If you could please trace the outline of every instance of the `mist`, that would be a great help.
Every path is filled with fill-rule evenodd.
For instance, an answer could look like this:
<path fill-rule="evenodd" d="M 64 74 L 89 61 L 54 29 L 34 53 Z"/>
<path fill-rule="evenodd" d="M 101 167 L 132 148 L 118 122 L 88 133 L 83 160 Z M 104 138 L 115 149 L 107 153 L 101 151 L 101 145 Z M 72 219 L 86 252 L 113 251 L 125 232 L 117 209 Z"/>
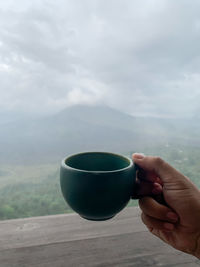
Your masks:
<path fill-rule="evenodd" d="M 75 1 L 30 1 L 21 0 L 1 2 L 0 7 L 0 111 L 11 116 L 17 114 L 35 116 L 54 114 L 68 107 L 81 104 L 92 106 L 99 105 L 105 105 L 135 116 L 149 116 L 171 118 L 175 117 L 188 118 L 192 117 L 199 113 L 200 93 L 199 89 L 200 81 L 199 68 L 200 24 L 198 11 L 200 7 L 199 1 L 165 1 L 151 0 L 147 3 L 143 1 L 93 1 L 87 0 L 83 2 L 79 0 Z"/>
<path fill-rule="evenodd" d="M 111 0 L 75 0 L 37 0 L 33 1 L 19 0 L 0 1 L 0 210 L 0 220 L 71 212 L 70 208 L 65 202 L 61 194 L 59 180 L 60 161 L 69 154 L 86 151 L 106 151 L 119 153 L 131 158 L 133 152 L 137 152 L 161 157 L 192 180 L 196 185 L 200 185 L 200 171 L 199 167 L 200 157 L 200 59 L 199 55 L 200 37 L 199 1 L 173 0 L 151 0 L 147 1 Z"/>

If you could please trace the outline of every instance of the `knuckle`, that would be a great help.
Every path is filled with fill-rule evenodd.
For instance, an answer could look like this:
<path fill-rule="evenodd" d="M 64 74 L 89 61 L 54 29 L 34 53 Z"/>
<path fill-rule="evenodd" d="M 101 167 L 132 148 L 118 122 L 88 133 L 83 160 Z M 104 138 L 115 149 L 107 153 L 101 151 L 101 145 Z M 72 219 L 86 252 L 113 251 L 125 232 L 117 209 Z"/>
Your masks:
<path fill-rule="evenodd" d="M 140 198 L 138 202 L 139 204 L 139 206 L 141 206 L 143 202 L 143 198 Z"/>
<path fill-rule="evenodd" d="M 158 157 L 154 157 L 154 161 L 156 165 L 163 165 L 164 163 L 164 161 L 161 157 L 157 156 Z"/>
<path fill-rule="evenodd" d="M 147 198 L 148 197 L 143 197 L 139 199 L 139 206 L 142 210 L 143 209 L 145 204 L 146 204 Z"/>

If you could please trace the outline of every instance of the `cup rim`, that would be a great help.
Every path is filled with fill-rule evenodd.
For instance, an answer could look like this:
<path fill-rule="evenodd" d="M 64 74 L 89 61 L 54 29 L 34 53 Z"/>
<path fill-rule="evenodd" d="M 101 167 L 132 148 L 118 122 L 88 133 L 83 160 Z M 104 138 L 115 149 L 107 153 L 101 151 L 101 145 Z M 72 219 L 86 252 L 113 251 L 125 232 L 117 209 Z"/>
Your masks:
<path fill-rule="evenodd" d="M 116 153 L 103 151 L 84 151 L 86 152 L 82 152 L 71 154 L 63 159 L 60 165 L 66 169 L 68 169 L 80 172 L 88 173 L 92 173 L 96 174 L 101 173 L 99 174 L 106 173 L 113 173 L 123 171 L 130 168 L 134 165 L 133 161 L 128 157 Z M 66 160 L 70 158 L 71 157 L 84 154 L 96 154 L 94 153 L 103 154 L 107 154 L 116 156 L 124 159 L 128 161 L 129 163 L 130 164 L 126 167 L 114 170 L 108 171 L 94 171 L 86 170 L 75 168 L 72 167 L 66 164 Z"/>

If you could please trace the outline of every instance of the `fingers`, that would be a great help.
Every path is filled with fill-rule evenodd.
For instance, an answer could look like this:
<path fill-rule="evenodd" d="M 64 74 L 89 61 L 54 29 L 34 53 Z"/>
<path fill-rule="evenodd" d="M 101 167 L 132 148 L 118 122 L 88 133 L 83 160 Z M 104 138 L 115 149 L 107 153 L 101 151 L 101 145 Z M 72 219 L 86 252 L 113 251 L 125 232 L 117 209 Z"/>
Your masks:
<path fill-rule="evenodd" d="M 150 197 L 145 197 L 139 200 L 139 205 L 144 214 L 150 217 L 158 220 L 165 221 L 173 223 L 176 223 L 178 220 L 178 215 L 169 208 L 166 206 L 162 205 L 152 198 Z"/>
<path fill-rule="evenodd" d="M 149 195 L 149 196 L 154 195 L 158 195 L 162 193 L 163 188 L 163 184 L 159 177 L 153 172 L 147 172 L 142 169 L 141 169 L 137 171 L 136 184 L 134 188 L 134 190 L 132 198 L 138 199 L 139 198 Z"/>
<path fill-rule="evenodd" d="M 180 183 L 180 185 L 186 186 L 190 184 L 188 179 L 167 163 L 165 161 L 158 157 L 146 156 L 139 154 L 133 154 L 133 161 L 141 168 L 145 171 L 148 172 L 155 173 L 161 180 L 164 184 L 167 183 L 171 183 L 176 182 Z"/>
<path fill-rule="evenodd" d="M 133 159 L 135 163 L 139 165 L 142 169 L 149 172 L 153 172 L 157 174 L 160 178 L 164 182 L 168 181 L 172 175 L 176 174 L 176 170 L 174 169 L 164 161 L 161 158 L 157 157 L 145 156 L 138 154 L 133 154 Z"/>
<path fill-rule="evenodd" d="M 172 211 L 172 210 L 165 206 L 160 204 L 157 202 L 152 198 L 148 197 L 143 198 L 139 200 L 139 205 L 142 210 L 142 214 L 141 217 L 143 222 L 151 232 L 157 230 L 168 231 L 172 231 L 175 229 L 175 225 L 178 221 L 178 215 Z"/>
<path fill-rule="evenodd" d="M 175 225 L 171 223 L 162 221 L 159 220 L 151 217 L 143 213 L 142 212 L 141 218 L 143 222 L 151 232 L 154 230 L 171 231 L 173 231 L 175 229 Z"/>
<path fill-rule="evenodd" d="M 149 182 L 158 183 L 162 185 L 163 184 L 159 177 L 154 173 L 156 172 L 152 172 L 148 171 L 150 172 L 145 171 L 142 169 L 140 169 L 137 173 L 137 175 L 138 179 L 143 180 Z"/>
<path fill-rule="evenodd" d="M 138 198 L 143 197 L 149 195 L 157 195 L 162 193 L 162 186 L 158 183 L 151 183 L 140 180 L 137 180 L 134 194 L 133 198 Z"/>

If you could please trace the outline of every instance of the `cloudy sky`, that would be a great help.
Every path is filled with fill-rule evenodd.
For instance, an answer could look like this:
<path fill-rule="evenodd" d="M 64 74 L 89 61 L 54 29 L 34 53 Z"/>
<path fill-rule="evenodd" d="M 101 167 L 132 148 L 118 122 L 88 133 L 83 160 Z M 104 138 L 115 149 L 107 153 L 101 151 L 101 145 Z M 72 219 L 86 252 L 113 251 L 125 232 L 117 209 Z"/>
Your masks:
<path fill-rule="evenodd" d="M 0 112 L 20 112 L 45 114 L 59 111 L 66 107 L 80 103 L 92 105 L 98 105 L 105 104 L 135 115 L 146 115 L 170 117 L 177 116 L 192 116 L 200 111 L 200 0 L 147 0 L 45 0 L 0 0 Z"/>

